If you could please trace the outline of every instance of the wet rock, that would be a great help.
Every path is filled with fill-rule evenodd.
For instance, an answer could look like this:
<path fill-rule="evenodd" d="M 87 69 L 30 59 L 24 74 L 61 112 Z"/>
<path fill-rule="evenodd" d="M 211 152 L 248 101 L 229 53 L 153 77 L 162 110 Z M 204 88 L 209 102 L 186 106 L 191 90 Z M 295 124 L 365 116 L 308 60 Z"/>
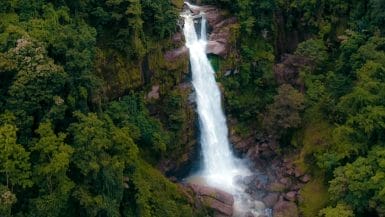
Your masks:
<path fill-rule="evenodd" d="M 216 212 L 214 215 L 214 217 L 229 217 L 229 216 Z"/>
<path fill-rule="evenodd" d="M 201 6 L 198 10 L 201 12 L 205 13 L 206 18 L 209 25 L 213 27 L 217 25 L 216 24 L 220 23 L 224 18 L 222 14 L 223 14 L 223 12 L 217 8 L 213 6 L 209 6 L 205 5 L 207 6 Z M 193 9 L 194 13 L 196 10 L 194 11 Z"/>
<path fill-rule="evenodd" d="M 292 185 L 290 189 L 294 191 L 296 191 L 300 190 L 303 185 L 299 184 L 301 183 L 297 183 L 293 185 Z"/>
<path fill-rule="evenodd" d="M 234 199 L 232 195 L 226 192 L 215 188 L 204 186 L 193 184 L 188 184 L 188 187 L 192 189 L 194 193 L 200 196 L 205 196 L 210 197 L 223 203 L 232 206 L 234 203 Z"/>
<path fill-rule="evenodd" d="M 297 166 L 294 170 L 294 174 L 296 178 L 298 178 L 303 175 L 303 173 Z"/>
<path fill-rule="evenodd" d="M 286 188 L 287 187 L 283 184 L 278 182 L 274 182 L 272 183 L 267 187 L 268 191 L 273 192 L 283 192 Z"/>
<path fill-rule="evenodd" d="M 259 181 L 257 180 L 256 179 L 256 175 L 251 175 L 253 176 L 248 176 L 243 178 L 243 184 L 247 185 L 251 185 L 253 181 L 254 182 Z"/>
<path fill-rule="evenodd" d="M 248 212 L 242 217 L 255 217 L 255 215 L 253 213 L 249 212 Z"/>
<path fill-rule="evenodd" d="M 201 6 L 199 7 L 191 7 L 190 10 L 195 14 L 204 13 L 208 23 L 209 29 L 210 34 L 208 38 L 207 48 L 206 52 L 212 54 L 218 55 L 224 57 L 229 53 L 230 43 L 229 43 L 231 32 L 231 26 L 237 23 L 236 17 L 229 17 L 224 16 L 225 12 L 213 6 Z M 172 61 L 183 55 L 188 53 L 188 49 L 184 46 L 179 48 L 165 53 L 165 60 Z M 182 44 L 183 40 L 183 36 L 181 32 L 179 32 L 172 36 L 172 42 L 178 46 Z"/>
<path fill-rule="evenodd" d="M 280 200 L 280 201 L 276 203 L 273 209 L 273 217 L 298 217 L 298 209 L 297 205 L 293 202 L 291 202 Z"/>
<path fill-rule="evenodd" d="M 234 199 L 232 195 L 228 193 L 218 189 L 210 187 L 194 184 L 187 184 L 186 187 L 190 189 L 194 194 L 195 198 L 199 201 L 200 205 L 201 206 L 205 206 L 213 210 L 219 215 L 225 216 L 228 217 L 232 216 L 233 212 L 233 209 Z"/>
<path fill-rule="evenodd" d="M 289 191 L 291 192 L 287 192 L 284 196 L 284 197 L 286 200 L 294 202 L 296 200 L 297 192 L 295 191 Z"/>
<path fill-rule="evenodd" d="M 229 216 L 229 217 L 233 215 L 233 207 L 232 205 L 228 205 L 221 202 L 210 197 L 204 197 L 200 200 L 202 200 L 203 204 L 209 207 L 214 210 L 220 214 L 224 215 L 225 216 Z"/>
<path fill-rule="evenodd" d="M 265 205 L 265 206 L 269 208 L 273 208 L 274 206 L 277 202 L 279 198 L 279 193 L 268 193 L 262 200 L 262 201 Z"/>
<path fill-rule="evenodd" d="M 291 185 L 291 182 L 289 178 L 282 178 L 278 181 L 281 183 L 285 185 L 286 186 L 287 186 Z"/>
<path fill-rule="evenodd" d="M 225 43 L 223 43 L 216 41 L 208 41 L 206 51 L 206 53 L 215 54 L 221 56 L 225 56 L 227 53 L 227 47 Z"/>
<path fill-rule="evenodd" d="M 308 183 L 310 180 L 311 179 L 309 175 L 305 174 L 307 175 L 302 176 L 300 179 L 301 182 L 304 183 Z"/>

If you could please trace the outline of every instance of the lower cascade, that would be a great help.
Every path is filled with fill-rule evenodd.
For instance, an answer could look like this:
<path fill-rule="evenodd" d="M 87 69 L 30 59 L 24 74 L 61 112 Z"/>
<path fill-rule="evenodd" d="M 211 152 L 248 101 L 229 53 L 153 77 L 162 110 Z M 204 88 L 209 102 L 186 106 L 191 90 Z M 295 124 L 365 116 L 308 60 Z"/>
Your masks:
<path fill-rule="evenodd" d="M 246 187 L 242 182 L 242 178 L 252 175 L 244 160 L 235 157 L 231 149 L 228 137 L 228 130 L 225 116 L 222 107 L 220 90 L 215 79 L 215 73 L 206 54 L 207 37 L 206 36 L 206 22 L 205 14 L 194 15 L 189 11 L 184 11 L 181 16 L 185 19 L 183 30 L 186 42 L 186 46 L 189 50 L 192 75 L 192 83 L 195 90 L 197 107 L 197 111 L 199 116 L 200 132 L 200 141 L 202 149 L 203 159 L 202 168 L 195 176 L 200 177 L 206 185 L 231 193 L 234 197 L 234 216 L 245 216 L 249 213 L 258 216 L 265 213 L 264 207 L 263 203 L 253 200 L 245 191 Z M 200 21 L 200 28 L 198 32 L 195 25 L 197 20 Z M 198 8 L 199 7 L 185 3 L 190 7 Z"/>

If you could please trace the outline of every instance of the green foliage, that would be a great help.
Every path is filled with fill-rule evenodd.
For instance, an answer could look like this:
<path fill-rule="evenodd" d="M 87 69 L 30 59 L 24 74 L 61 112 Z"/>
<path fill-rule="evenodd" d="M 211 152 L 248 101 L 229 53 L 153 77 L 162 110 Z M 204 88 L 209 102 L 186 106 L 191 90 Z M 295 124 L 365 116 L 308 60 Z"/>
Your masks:
<path fill-rule="evenodd" d="M 54 97 L 61 95 L 68 77 L 63 68 L 55 64 L 53 60 L 47 57 L 46 50 L 39 43 L 27 38 L 19 39 L 16 47 L 12 49 L 6 54 L 10 61 L 13 61 L 13 70 L 16 74 L 13 82 L 8 89 L 8 96 L 6 103 L 6 108 L 13 111 L 17 118 L 17 124 L 22 130 L 22 134 L 28 133 L 32 125 L 40 121 L 54 104 Z"/>
<path fill-rule="evenodd" d="M 233 71 L 233 75 L 221 77 L 221 81 L 224 87 L 224 92 L 226 103 L 226 111 L 241 121 L 250 124 L 256 117 L 260 116 L 267 104 L 271 103 L 272 100 L 275 93 L 275 85 L 273 77 L 272 66 L 274 58 L 271 46 L 262 38 L 253 39 L 246 38 L 242 39 L 241 56 L 238 65 Z"/>
<path fill-rule="evenodd" d="M 99 216 L 103 212 L 107 216 L 119 216 L 119 204 L 123 196 L 123 184 L 124 170 L 128 167 L 136 160 L 138 152 L 137 148 L 130 136 L 130 131 L 126 128 L 116 128 L 108 117 L 98 118 L 96 114 L 91 113 L 86 115 L 77 112 L 75 115 L 79 122 L 71 124 L 70 131 L 73 138 L 74 150 L 72 161 L 77 172 L 76 174 L 77 186 L 75 187 L 74 196 L 82 207 L 82 211 L 88 216 Z"/>
<path fill-rule="evenodd" d="M 6 122 L 0 125 L 0 172 L 2 176 L 0 180 L 2 185 L 4 185 L 9 188 L 11 188 L 14 186 L 19 186 L 24 188 L 32 186 L 31 175 L 31 166 L 29 160 L 29 155 L 30 153 L 25 150 L 23 146 L 22 146 L 16 142 L 16 133 L 17 129 L 15 125 Z"/>
<path fill-rule="evenodd" d="M 308 40 L 303 42 L 299 44 L 296 50 L 295 54 L 299 55 L 303 57 L 308 58 L 318 67 L 323 67 L 328 57 L 327 49 L 326 48 L 323 41 L 314 39 L 310 39 Z"/>
<path fill-rule="evenodd" d="M 134 126 L 135 130 L 139 130 L 139 136 L 136 141 L 137 144 L 140 144 L 140 148 L 144 151 L 147 150 L 151 152 L 152 157 L 160 157 L 153 154 L 157 153 L 160 154 L 166 151 L 167 147 L 166 143 L 169 143 L 169 136 L 162 127 L 161 123 L 157 120 L 150 117 L 148 112 L 144 105 L 144 103 L 139 96 L 126 96 L 119 102 L 112 102 L 106 112 L 111 118 L 117 126 L 126 126 L 130 127 Z M 137 136 L 133 137 L 136 138 Z"/>
<path fill-rule="evenodd" d="M 157 217 L 192 217 L 196 215 L 188 205 L 188 201 L 186 199 L 186 195 L 176 186 L 166 179 L 157 171 L 144 162 L 139 162 L 138 166 L 132 177 L 133 184 L 135 185 L 136 197 L 135 203 L 137 204 L 137 210 L 131 211 L 135 216 L 150 217 L 152 216 Z"/>
<path fill-rule="evenodd" d="M 17 201 L 16 195 L 11 192 L 6 186 L 2 185 L 0 185 L 0 215 L 5 217 L 9 217 L 12 216 L 11 213 L 12 205 L 16 203 Z"/>
<path fill-rule="evenodd" d="M 322 177 L 317 177 L 317 178 L 310 182 L 305 185 L 300 191 L 301 199 L 300 198 L 299 208 L 301 212 L 301 214 L 305 217 L 312 217 L 317 216 L 318 212 L 326 205 L 329 198 L 328 199 L 328 194 L 326 186 L 324 186 Z"/>
<path fill-rule="evenodd" d="M 36 132 L 39 136 L 39 138 L 31 148 L 33 154 L 37 154 L 37 161 L 35 161 L 33 174 L 36 174 L 33 178 L 34 183 L 39 187 L 39 197 L 35 198 L 31 200 L 31 216 L 45 216 L 54 217 L 63 216 L 62 214 L 65 210 L 69 201 L 71 192 L 75 185 L 67 175 L 69 170 L 69 166 L 74 149 L 70 146 L 64 143 L 66 135 L 62 133 L 56 135 L 53 131 L 51 122 L 45 122 L 40 124 L 40 125 Z"/>
<path fill-rule="evenodd" d="M 349 163 L 344 166 L 337 168 L 334 173 L 334 179 L 330 181 L 329 193 L 330 192 L 334 201 L 342 201 L 352 206 L 352 208 L 360 213 L 364 212 L 367 209 L 375 209 L 380 215 L 384 214 L 384 191 L 385 183 L 383 178 L 385 173 L 384 160 L 384 156 L 385 152 L 383 147 L 374 147 L 369 153 L 366 158 L 360 157 L 352 163 Z"/>
<path fill-rule="evenodd" d="M 168 91 L 175 83 L 180 81 L 188 62 L 166 63 L 163 59 L 163 50 L 172 46 L 168 39 L 176 30 L 177 10 L 184 2 L 176 0 L 149 1 L 141 0 L 119 0 L 99 1 L 77 0 L 73 1 L 15 0 L 0 1 L 0 102 L 0 216 L 58 217 L 73 216 L 117 217 L 122 216 L 196 216 L 184 193 L 146 162 L 143 158 L 155 164 L 168 152 L 179 148 L 178 141 L 183 139 L 179 127 L 186 128 L 181 96 L 177 94 L 164 103 L 170 106 L 177 106 L 175 115 L 168 112 L 168 126 L 164 128 L 159 120 L 151 116 L 140 93 L 134 93 L 120 101 L 109 101 L 130 91 L 142 89 L 144 59 L 149 59 L 150 70 L 165 74 L 170 67 L 179 74 L 161 76 L 165 79 L 175 79 L 161 91 Z M 111 71 L 117 71 L 118 84 L 129 83 L 114 94 L 111 90 L 115 88 L 110 82 Z M 145 78 L 148 83 L 152 78 Z M 157 45 L 161 40 L 165 43 Z"/>
<path fill-rule="evenodd" d="M 177 28 L 178 13 L 183 4 L 183 0 L 109 0 L 105 1 L 75 0 L 46 1 L 42 0 L 1 0 L 0 6 L 0 147 L 0 216 L 60 217 L 71 216 L 89 216 L 102 217 L 135 216 L 184 217 L 206 215 L 191 208 L 185 193 L 152 167 L 165 159 L 178 158 L 192 143 L 195 116 L 188 103 L 189 89 L 177 86 L 186 78 L 188 63 L 185 57 L 171 63 L 164 60 L 164 51 L 181 46 L 170 41 Z M 363 1 L 313 0 L 293 1 L 271 0 L 203 0 L 228 10 L 222 16 L 237 16 L 239 22 L 230 26 L 230 54 L 226 58 L 212 57 L 219 80 L 222 84 L 227 114 L 238 121 L 238 128 L 244 134 L 264 131 L 286 144 L 292 142 L 291 148 L 301 149 L 296 163 L 313 174 L 317 179 L 307 184 L 301 192 L 300 208 L 304 216 L 315 216 L 319 213 L 322 217 L 385 215 L 384 199 L 385 89 L 385 30 L 384 1 L 376 0 Z M 292 51 L 296 48 L 295 54 L 307 60 L 300 70 L 297 84 L 275 84 L 273 65 L 282 52 Z M 144 91 L 155 85 L 159 85 L 160 99 L 145 102 Z M 322 180 L 330 181 L 329 196 Z M 301 87 L 301 93 L 291 86 Z"/>
<path fill-rule="evenodd" d="M 333 207 L 328 207 L 320 211 L 319 217 L 353 217 L 355 216 L 353 212 L 349 206 L 345 204 L 340 204 L 340 203 Z"/>
<path fill-rule="evenodd" d="M 292 128 L 296 128 L 300 126 L 301 122 L 301 116 L 300 112 L 304 109 L 304 98 L 303 94 L 296 90 L 290 85 L 285 84 L 280 86 L 278 90 L 278 94 L 274 98 L 274 103 L 268 106 L 268 110 L 264 120 L 264 125 L 269 133 L 271 132 L 279 138 L 285 134 L 288 129 Z"/>

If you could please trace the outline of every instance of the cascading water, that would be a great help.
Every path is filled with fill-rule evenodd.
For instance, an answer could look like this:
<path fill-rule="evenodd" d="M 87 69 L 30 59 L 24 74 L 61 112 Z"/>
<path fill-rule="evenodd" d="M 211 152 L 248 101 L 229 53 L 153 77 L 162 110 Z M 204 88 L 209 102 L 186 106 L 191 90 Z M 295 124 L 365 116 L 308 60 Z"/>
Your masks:
<path fill-rule="evenodd" d="M 244 162 L 235 157 L 230 147 L 228 136 L 228 129 L 224 113 L 221 106 L 221 93 L 215 79 L 215 73 L 210 63 L 206 54 L 207 37 L 206 36 L 206 19 L 204 14 L 194 15 L 188 11 L 180 15 L 185 19 L 184 28 L 184 33 L 186 41 L 186 45 L 189 50 L 192 75 L 192 83 L 194 87 L 196 95 L 196 100 L 200 126 L 200 142 L 202 147 L 203 159 L 203 166 L 198 176 L 202 177 L 204 182 L 208 185 L 228 192 L 234 195 L 235 201 L 235 216 L 242 216 L 249 211 L 257 216 L 263 211 L 263 204 L 257 201 L 253 201 L 248 194 L 244 192 L 246 187 L 236 180 L 252 174 Z M 197 33 L 194 23 L 195 20 L 200 20 L 201 25 L 200 34 Z M 186 3 L 192 9 L 199 9 L 199 7 Z"/>

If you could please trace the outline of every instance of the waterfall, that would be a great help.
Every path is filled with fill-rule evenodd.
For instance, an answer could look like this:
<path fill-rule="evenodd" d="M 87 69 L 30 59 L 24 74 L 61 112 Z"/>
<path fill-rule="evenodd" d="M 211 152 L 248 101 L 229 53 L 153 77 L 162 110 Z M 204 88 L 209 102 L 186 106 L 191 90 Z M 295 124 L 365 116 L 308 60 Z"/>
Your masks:
<path fill-rule="evenodd" d="M 246 212 L 250 212 L 258 216 L 263 208 L 263 204 L 257 201 L 253 201 L 248 194 L 245 193 L 245 187 L 240 180 L 243 177 L 253 175 L 242 160 L 235 157 L 231 149 L 228 137 L 228 130 L 225 116 L 222 107 L 220 90 L 215 79 L 215 73 L 206 54 L 207 37 L 206 36 L 206 25 L 207 21 L 204 12 L 197 15 L 193 15 L 188 11 L 181 15 L 185 21 L 183 30 L 186 42 L 186 46 L 189 50 L 191 68 L 192 72 L 192 82 L 196 95 L 197 111 L 199 116 L 200 132 L 200 141 L 202 149 L 203 159 L 203 163 L 202 168 L 199 174 L 207 185 L 226 191 L 234 195 L 235 201 L 235 216 L 244 216 Z M 197 19 L 201 24 L 201 28 L 198 35 L 195 25 Z M 187 4 L 191 8 L 198 9 L 200 7 Z"/>

